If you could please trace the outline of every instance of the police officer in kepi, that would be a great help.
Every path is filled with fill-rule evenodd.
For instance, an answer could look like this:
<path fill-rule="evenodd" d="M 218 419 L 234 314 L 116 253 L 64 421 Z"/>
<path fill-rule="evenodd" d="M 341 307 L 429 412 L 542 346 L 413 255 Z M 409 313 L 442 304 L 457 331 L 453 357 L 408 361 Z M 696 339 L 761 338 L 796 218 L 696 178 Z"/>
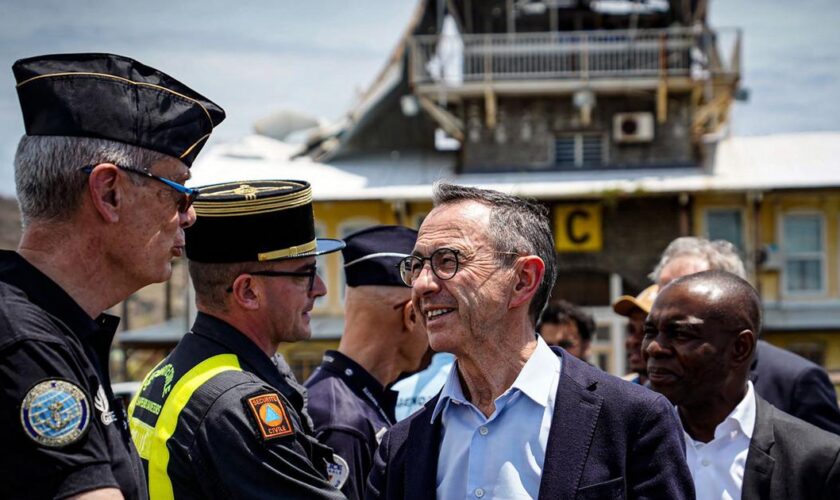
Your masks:
<path fill-rule="evenodd" d="M 184 229 L 196 220 L 191 204 L 196 192 L 181 185 L 189 178 L 189 168 L 214 128 L 225 116 L 221 108 L 171 77 L 126 57 L 103 54 L 63 54 L 22 59 L 13 65 L 26 133 L 19 144 L 15 160 L 16 190 L 25 229 L 17 252 L 0 251 L 0 498 L 147 498 L 143 469 L 130 438 L 124 407 L 112 394 L 108 369 L 109 350 L 119 319 L 102 313 L 144 286 L 170 278 L 172 259 L 183 253 Z"/>
<path fill-rule="evenodd" d="M 428 348 L 427 336 L 416 317 L 411 301 L 411 290 L 402 281 L 397 264 L 412 252 L 417 236 L 416 230 L 398 226 L 375 226 L 355 233 L 345 238 L 347 246 L 342 250 L 347 288 L 345 296 L 345 328 L 337 351 L 327 351 L 320 366 L 305 384 L 309 391 L 309 410 L 315 424 L 316 438 L 335 450 L 334 477 L 344 493 L 351 499 L 363 498 L 366 479 L 372 465 L 373 455 L 383 434 L 395 421 L 396 392 L 386 389 L 401 373 L 417 371 Z"/>
<path fill-rule="evenodd" d="M 146 378 L 129 408 L 131 431 L 147 472 L 151 499 L 221 498 L 345 498 L 329 481 L 327 467 L 334 462 L 333 451 L 320 444 L 310 434 L 295 388 L 289 386 L 283 363 L 276 353 L 280 343 L 307 339 L 310 335 L 311 312 L 316 299 L 326 294 L 325 284 L 317 274 L 316 256 L 341 250 L 343 241 L 315 238 L 311 188 L 307 182 L 270 180 L 219 184 L 203 188 L 195 204 L 198 220 L 186 233 L 186 250 L 199 313 L 191 329 L 173 350 Z"/>

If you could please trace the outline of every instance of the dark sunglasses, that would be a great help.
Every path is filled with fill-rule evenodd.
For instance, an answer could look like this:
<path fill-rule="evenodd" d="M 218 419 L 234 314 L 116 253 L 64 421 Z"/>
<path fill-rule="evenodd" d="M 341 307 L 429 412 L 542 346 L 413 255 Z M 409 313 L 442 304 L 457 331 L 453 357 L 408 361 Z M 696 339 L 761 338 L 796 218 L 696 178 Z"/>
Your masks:
<path fill-rule="evenodd" d="M 178 201 L 178 209 L 180 213 L 186 213 L 192 205 L 195 200 L 200 193 L 198 189 L 187 187 L 170 180 L 135 168 L 116 165 L 119 169 L 158 181 L 181 194 Z M 90 174 L 96 165 L 89 165 L 80 169 L 83 173 Z"/>
<path fill-rule="evenodd" d="M 317 274 L 317 267 L 314 266 L 306 271 L 295 272 L 289 271 L 267 271 L 243 272 L 240 274 L 245 274 L 261 276 L 276 277 L 309 277 L 308 286 L 308 293 L 312 292 L 314 286 L 315 278 Z M 225 291 L 230 294 L 233 290 L 232 285 Z"/>

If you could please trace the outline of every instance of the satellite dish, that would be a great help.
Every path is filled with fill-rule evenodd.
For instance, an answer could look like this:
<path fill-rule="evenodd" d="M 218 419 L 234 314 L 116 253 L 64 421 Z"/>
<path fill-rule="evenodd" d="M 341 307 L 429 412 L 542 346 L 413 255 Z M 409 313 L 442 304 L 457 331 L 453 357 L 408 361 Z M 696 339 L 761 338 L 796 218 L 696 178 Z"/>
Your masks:
<path fill-rule="evenodd" d="M 273 114 L 258 120 L 254 123 L 254 129 L 257 134 L 265 136 L 282 141 L 286 139 L 292 133 L 317 127 L 319 123 L 317 119 L 299 112 L 288 110 L 282 110 Z"/>

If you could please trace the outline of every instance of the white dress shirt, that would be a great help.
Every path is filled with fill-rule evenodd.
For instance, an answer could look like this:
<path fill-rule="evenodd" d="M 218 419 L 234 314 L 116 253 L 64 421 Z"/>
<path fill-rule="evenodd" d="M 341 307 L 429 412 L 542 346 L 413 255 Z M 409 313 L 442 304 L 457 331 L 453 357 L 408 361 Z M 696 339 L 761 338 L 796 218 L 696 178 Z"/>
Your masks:
<path fill-rule="evenodd" d="M 437 499 L 524 499 L 537 498 L 554 408 L 561 367 L 560 359 L 547 345 L 541 337 L 537 337 L 537 347 L 520 372 L 511 387 L 495 400 L 495 411 L 487 418 L 465 398 L 456 369 L 451 371 L 432 416 L 432 421 L 442 413 L 442 436 L 436 480 Z"/>
<path fill-rule="evenodd" d="M 707 443 L 696 441 L 684 431 L 687 455 L 686 459 L 693 479 L 697 500 L 740 499 L 746 462 L 756 418 L 756 397 L 752 383 L 748 381 L 748 389 L 744 398 L 722 422 L 716 427 L 713 440 Z"/>

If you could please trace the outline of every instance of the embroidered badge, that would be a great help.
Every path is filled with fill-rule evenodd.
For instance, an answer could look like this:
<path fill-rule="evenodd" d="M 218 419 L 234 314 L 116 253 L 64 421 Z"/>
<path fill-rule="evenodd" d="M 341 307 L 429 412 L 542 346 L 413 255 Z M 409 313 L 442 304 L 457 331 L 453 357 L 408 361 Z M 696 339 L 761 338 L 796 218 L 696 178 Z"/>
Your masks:
<path fill-rule="evenodd" d="M 347 462 L 337 454 L 333 454 L 333 462 L 327 462 L 327 470 L 328 480 L 331 484 L 331 485 L 337 489 L 341 489 L 346 482 L 349 476 L 349 467 Z"/>
<path fill-rule="evenodd" d="M 63 447 L 79 440 L 86 432 L 90 423 L 90 403 L 87 396 L 79 386 L 66 380 L 50 379 L 34 385 L 27 393 L 21 405 L 21 422 L 26 435 L 39 444 L 48 447 Z"/>
<path fill-rule="evenodd" d="M 285 407 L 279 396 L 275 393 L 268 393 L 248 398 L 247 401 L 248 405 L 251 409 L 256 420 L 261 434 L 264 440 L 267 440 L 294 434 L 294 430 L 290 421 L 287 416 Z"/>

